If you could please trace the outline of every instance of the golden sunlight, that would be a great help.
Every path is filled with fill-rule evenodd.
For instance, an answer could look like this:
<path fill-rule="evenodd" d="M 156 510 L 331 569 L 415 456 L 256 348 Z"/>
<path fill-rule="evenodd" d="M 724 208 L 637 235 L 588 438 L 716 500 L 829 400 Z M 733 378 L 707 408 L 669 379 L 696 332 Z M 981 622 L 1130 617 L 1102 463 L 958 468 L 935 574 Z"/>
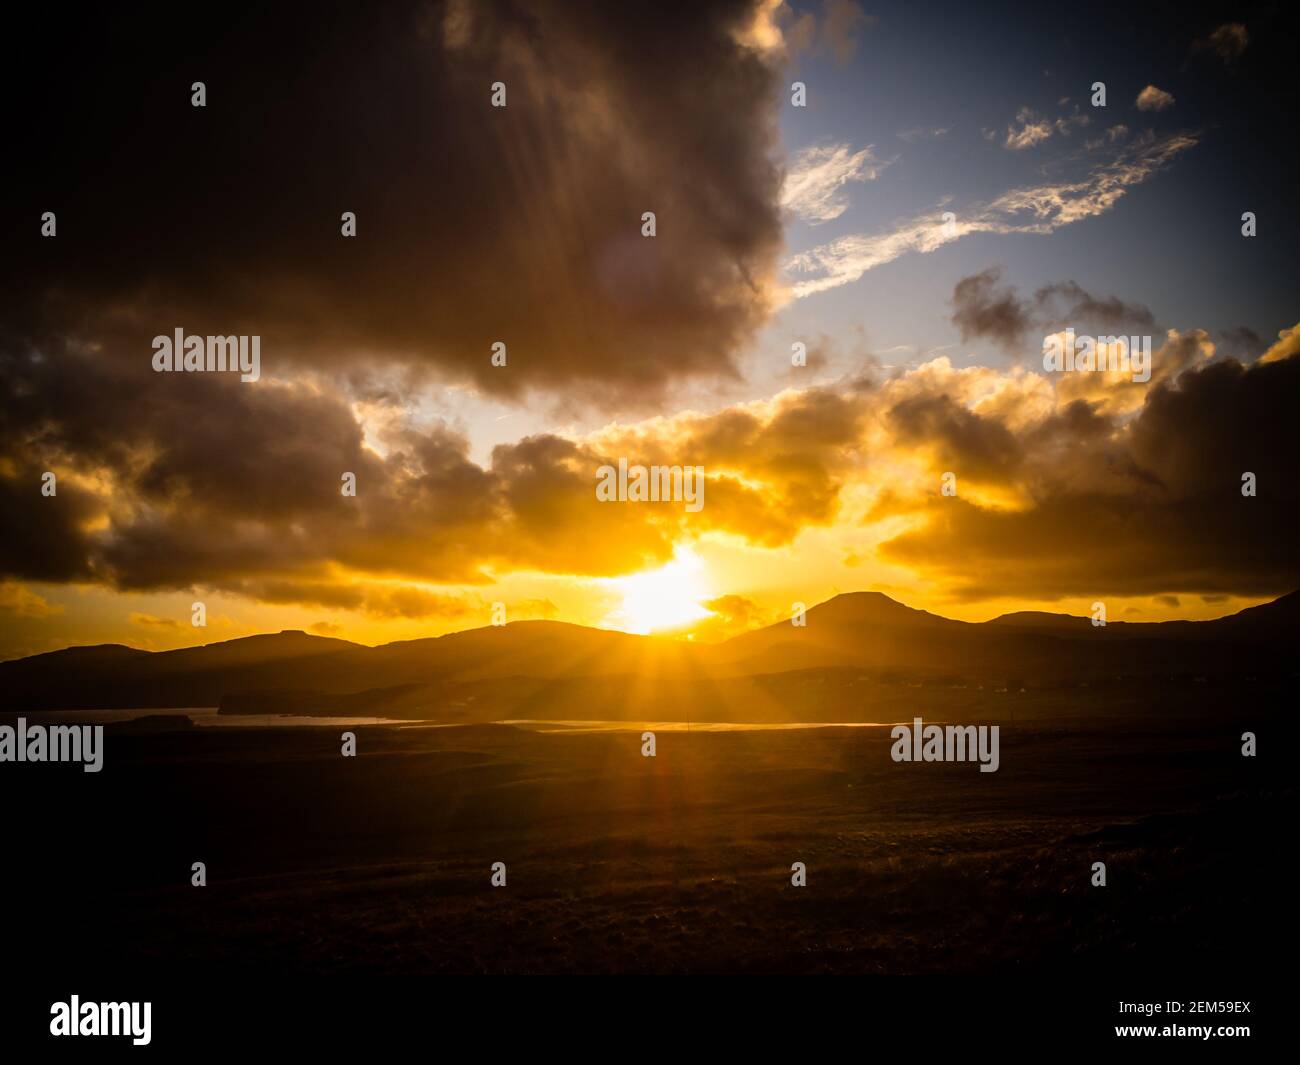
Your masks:
<path fill-rule="evenodd" d="M 622 594 L 621 606 L 606 621 L 627 632 L 641 634 L 679 628 L 707 618 L 712 613 L 702 605 L 702 601 L 712 597 L 702 561 L 690 549 L 679 549 L 672 562 L 655 570 L 642 572 L 628 577 L 609 579 L 608 584 Z"/>

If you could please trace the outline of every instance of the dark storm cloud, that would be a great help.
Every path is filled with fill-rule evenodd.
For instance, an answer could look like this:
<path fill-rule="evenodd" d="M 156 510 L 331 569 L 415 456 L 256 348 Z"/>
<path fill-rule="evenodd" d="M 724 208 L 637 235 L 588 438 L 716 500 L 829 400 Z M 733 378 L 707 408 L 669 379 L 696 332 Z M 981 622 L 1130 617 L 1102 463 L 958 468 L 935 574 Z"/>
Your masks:
<path fill-rule="evenodd" d="M 612 577 L 668 560 L 681 542 L 713 531 L 767 547 L 789 545 L 806 529 L 838 523 L 846 487 L 880 487 L 865 524 L 905 517 L 909 530 L 882 544 L 881 555 L 960 595 L 1278 594 L 1300 585 L 1289 533 L 1300 516 L 1300 493 L 1289 474 L 1300 440 L 1290 406 L 1300 384 L 1300 357 L 1283 354 L 1245 366 L 1232 359 L 1210 360 L 1202 331 L 1171 336 L 1156 354 L 1157 373 L 1135 406 L 1114 402 L 1110 390 L 1072 400 L 1037 374 L 980 367 L 954 369 L 944 359 L 880 383 L 863 378 L 783 394 L 771 401 L 611 427 L 577 440 L 545 433 L 498 446 L 484 466 L 470 460 L 468 440 L 438 425 L 388 427 L 383 455 L 369 449 L 356 415 L 342 395 L 318 384 L 241 384 L 209 378 L 169 392 L 139 392 L 133 376 L 72 347 L 41 358 L 0 358 L 16 402 L 0 410 L 1 580 L 82 582 L 135 590 L 211 587 L 278 603 L 300 602 L 390 616 L 456 616 L 461 601 L 405 582 L 488 585 L 496 574 L 522 570 Z M 706 506 L 696 515 L 672 504 L 610 505 L 596 499 L 597 468 L 622 456 L 638 463 L 703 464 L 707 472 Z M 961 488 L 956 498 L 937 498 L 940 473 L 952 470 Z M 59 472 L 58 496 L 40 496 L 40 472 Z M 339 494 L 343 471 L 357 474 L 357 498 Z M 1258 477 L 1258 496 L 1241 496 L 1242 473 Z"/>
<path fill-rule="evenodd" d="M 960 497 L 931 502 L 928 522 L 883 545 L 883 557 L 919 567 L 970 598 L 1012 594 L 1042 597 L 1187 593 L 1273 595 L 1300 588 L 1300 571 L 1290 534 L 1300 517 L 1300 491 L 1291 471 L 1300 448 L 1300 425 L 1290 411 L 1300 390 L 1300 357 L 1244 366 L 1230 359 L 1193 366 L 1153 387 L 1131 424 L 1099 417 L 1081 400 L 1017 437 L 1019 454 L 1003 484 L 1019 489 L 1025 500 L 1014 508 L 988 507 Z M 1258 495 L 1242 496 L 1244 473 L 1256 474 Z"/>
<path fill-rule="evenodd" d="M 1021 463 L 1020 443 L 1012 432 L 995 418 L 983 417 L 961 405 L 945 394 L 910 396 L 891 408 L 887 415 L 895 439 L 900 445 L 932 448 L 939 464 L 948 471 L 959 464 L 964 476 L 982 481 L 1004 480 L 1012 476 Z"/>
<path fill-rule="evenodd" d="M 747 1 L 715 0 L 687 5 L 465 1 L 445 4 L 337 5 L 271 9 L 117 8 L 13 29 L 13 38 L 37 42 L 7 68 L 5 123 L 9 175 L 1 311 L 16 344 L 39 348 L 66 334 L 147 373 L 151 337 L 179 326 L 194 334 L 261 334 L 266 372 L 281 375 L 288 365 L 341 372 L 390 360 L 404 361 L 501 393 L 582 387 L 586 402 L 634 394 L 646 402 L 676 378 L 734 373 L 733 355 L 769 311 L 769 282 L 780 240 L 775 128 L 777 71 L 759 52 L 738 42 L 754 15 Z M 507 343 L 509 369 L 490 367 L 490 344 Z M 40 215 L 57 212 L 58 237 L 39 236 Z M 357 212 L 358 236 L 340 236 L 340 213 Z M 207 108 L 190 106 L 193 81 L 207 83 Z M 644 211 L 657 212 L 657 237 L 640 236 Z M 490 107 L 491 85 L 506 84 L 508 107 Z"/>
<path fill-rule="evenodd" d="M 603 456 L 556 436 L 533 437 L 498 449 L 489 467 L 470 461 L 468 441 L 448 428 L 406 425 L 404 388 L 430 372 L 504 394 L 538 390 L 591 407 L 607 398 L 646 404 L 683 377 L 729 375 L 737 347 L 764 318 L 779 229 L 774 67 L 741 39 L 754 14 L 749 3 L 722 1 L 686 6 L 479 3 L 407 4 L 368 10 L 339 5 L 266 13 L 123 9 L 65 24 L 12 26 L 15 38 L 45 43 L 6 68 L 6 127 L 14 168 L 0 309 L 0 573 L 23 580 L 98 582 L 124 591 L 213 586 L 272 602 L 303 602 L 405 616 L 454 613 L 458 605 L 421 590 L 358 585 L 362 577 L 485 584 L 490 565 L 611 574 L 671 555 L 677 518 L 596 504 L 591 484 Z M 253 386 L 220 374 L 154 374 L 151 339 L 179 326 L 194 335 L 260 335 L 265 376 Z M 353 404 L 378 404 L 401 423 L 375 452 Z M 339 235 L 341 211 L 357 212 L 358 237 Z M 38 235 L 44 210 L 58 213 L 58 237 Z M 508 368 L 490 367 L 490 344 L 508 344 Z M 40 496 L 40 474 L 58 471 L 58 496 Z M 206 82 L 208 107 L 190 107 L 190 83 Z M 657 212 L 658 236 L 640 236 L 642 211 Z M 508 107 L 490 108 L 491 85 L 505 82 Z M 356 474 L 357 499 L 339 494 L 342 473 Z"/>
<path fill-rule="evenodd" d="M 38 357 L 0 353 L 0 373 L 14 400 L 0 411 L 0 579 L 96 583 L 132 592 L 209 586 L 275 603 L 298 602 L 392 616 L 449 615 L 457 604 L 426 591 L 388 586 L 385 580 L 487 585 L 493 572 L 520 570 L 612 576 L 669 559 L 682 536 L 715 529 L 767 544 L 787 543 L 803 526 L 831 520 L 845 468 L 861 431 L 866 383 L 793 393 L 770 409 L 735 409 L 644 425 L 579 441 L 545 433 L 498 446 L 485 466 L 470 460 L 468 439 L 438 424 L 415 427 L 401 417 L 382 431 L 383 453 L 372 450 L 346 394 L 318 381 L 247 385 L 220 375 L 156 375 L 144 389 L 130 369 L 69 343 Z M 606 505 L 596 498 L 597 470 L 624 455 L 647 464 L 708 464 L 708 508 L 697 516 L 677 506 Z M 41 472 L 58 473 L 57 496 L 41 495 Z M 355 474 L 356 497 L 342 495 L 343 473 Z"/>
<path fill-rule="evenodd" d="M 361 427 L 344 396 L 315 385 L 245 384 L 221 375 L 154 375 L 144 388 L 130 368 L 67 344 L 38 357 L 0 353 L 0 375 L 10 395 L 0 414 L 0 488 L 6 532 L 0 552 L 0 571 L 13 576 L 60 581 L 93 579 L 131 590 L 287 576 L 323 578 L 330 562 L 381 572 L 474 576 L 478 562 L 466 562 L 462 537 L 483 522 L 493 506 L 487 475 L 466 458 L 467 442 L 442 429 L 404 436 L 384 459 L 364 446 Z M 54 498 L 40 495 L 40 471 L 56 471 L 60 485 Z M 355 474 L 362 506 L 340 492 L 344 472 Z"/>
<path fill-rule="evenodd" d="M 93 519 L 99 509 L 96 499 L 74 484 L 56 482 L 55 495 L 51 497 L 41 495 L 42 476 L 46 469 L 42 464 L 15 462 L 7 469 L 0 469 L 0 571 L 3 577 L 40 581 L 67 581 L 91 578 L 89 562 L 90 542 L 82 530 L 85 523 Z"/>

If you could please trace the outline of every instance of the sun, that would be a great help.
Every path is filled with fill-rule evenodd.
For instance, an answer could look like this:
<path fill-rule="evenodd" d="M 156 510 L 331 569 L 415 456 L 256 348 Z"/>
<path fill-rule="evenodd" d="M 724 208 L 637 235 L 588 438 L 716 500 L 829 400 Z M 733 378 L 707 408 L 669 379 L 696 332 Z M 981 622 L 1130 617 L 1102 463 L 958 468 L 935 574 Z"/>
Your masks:
<path fill-rule="evenodd" d="M 711 616 L 711 612 L 701 604 L 711 596 L 703 562 L 690 549 L 678 549 L 672 562 L 657 569 L 640 573 L 627 577 L 610 579 L 608 583 L 622 595 L 621 606 L 608 619 L 626 632 L 641 634 L 680 628 Z"/>

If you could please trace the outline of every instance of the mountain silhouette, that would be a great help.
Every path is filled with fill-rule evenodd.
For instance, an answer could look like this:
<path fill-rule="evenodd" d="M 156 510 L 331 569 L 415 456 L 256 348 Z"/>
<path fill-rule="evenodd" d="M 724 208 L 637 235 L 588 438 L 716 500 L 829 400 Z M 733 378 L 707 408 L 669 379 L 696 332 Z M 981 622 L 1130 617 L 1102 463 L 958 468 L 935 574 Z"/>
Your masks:
<path fill-rule="evenodd" d="M 1105 678 L 1284 676 L 1291 670 L 1292 636 L 1300 619 L 1300 592 L 1214 621 L 1092 624 L 1091 619 L 1039 612 L 1016 612 L 980 624 L 953 620 L 903 605 L 879 592 L 841 594 L 806 611 L 803 626 L 786 621 L 739 635 L 718 645 L 702 645 L 549 621 L 526 621 L 371 647 L 291 630 L 160 653 L 114 645 L 75 647 L 0 664 L 0 711 L 223 706 L 224 711 L 363 713 L 426 716 L 441 708 L 491 705 L 508 713 L 539 705 L 558 710 L 566 699 L 616 708 L 635 689 L 639 700 L 764 698 L 769 688 L 824 671 L 858 671 L 883 679 L 1044 687 L 1089 683 Z"/>

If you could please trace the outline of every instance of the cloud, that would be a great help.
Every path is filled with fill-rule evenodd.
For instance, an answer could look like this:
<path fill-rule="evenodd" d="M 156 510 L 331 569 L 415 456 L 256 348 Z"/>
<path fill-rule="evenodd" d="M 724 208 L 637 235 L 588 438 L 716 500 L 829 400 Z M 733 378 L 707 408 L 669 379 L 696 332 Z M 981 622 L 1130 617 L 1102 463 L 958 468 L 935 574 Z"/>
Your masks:
<path fill-rule="evenodd" d="M 48 241 L 31 226 L 0 265 L 0 317 L 11 330 L 5 342 L 38 352 L 66 336 L 132 368 L 147 389 L 152 337 L 180 326 L 195 334 L 261 336 L 264 374 L 281 378 L 305 371 L 342 374 L 397 365 L 509 399 L 584 386 L 585 403 L 650 404 L 679 381 L 735 376 L 737 353 L 769 315 L 782 232 L 777 108 L 780 58 L 744 43 L 756 6 L 739 0 L 703 0 L 670 11 L 555 2 L 453 0 L 386 6 L 383 18 L 356 8 L 311 23 L 309 48 L 300 14 L 268 7 L 247 18 L 138 11 L 93 13 L 50 62 L 33 54 L 8 71 L 32 97 L 6 130 L 8 154 L 27 161 L 8 190 L 14 216 L 36 218 L 56 204 L 60 236 Z M 188 106 L 195 72 L 208 72 L 208 106 Z M 489 346 L 500 339 L 509 347 L 509 369 L 491 366 Z M 340 235 L 341 212 L 357 213 L 357 237 Z M 657 213 L 657 237 L 640 236 L 645 211 Z M 507 107 L 491 107 L 491 85 L 507 88 Z M 860 26 L 836 4 L 827 19 Z M 141 180 L 149 169 L 171 172 L 174 180 Z"/>
<path fill-rule="evenodd" d="M 1124 416 L 1060 392 L 1048 413 L 1016 429 L 994 411 L 938 398 L 936 392 L 951 391 L 956 371 L 941 367 L 919 397 L 901 381 L 899 407 L 927 412 L 917 431 L 933 444 L 925 481 L 937 485 L 940 470 L 954 470 L 963 488 L 955 499 L 901 488 L 878 509 L 877 518 L 911 516 L 917 523 L 880 547 L 882 557 L 920 572 L 956 597 L 1032 594 L 1044 598 L 1078 595 L 1200 594 L 1275 595 L 1300 586 L 1300 564 L 1286 534 L 1300 515 L 1300 490 L 1293 486 L 1287 467 L 1300 444 L 1300 431 L 1285 410 L 1300 381 L 1300 359 L 1292 357 L 1266 364 L 1201 359 L 1138 390 L 1142 398 L 1134 415 Z M 1253 471 L 1273 495 L 1241 496 L 1242 472 Z M 1201 330 L 1186 334 L 1200 344 Z"/>
<path fill-rule="evenodd" d="M 621 575 L 670 558 L 677 540 L 715 530 L 769 544 L 786 543 L 805 523 L 831 520 L 836 506 L 836 472 L 856 436 L 854 399 L 813 390 L 777 402 L 732 408 L 717 416 L 687 415 L 573 439 L 547 432 L 497 446 L 486 465 L 469 459 L 469 440 L 441 423 L 414 425 L 394 399 L 383 454 L 373 449 L 347 393 L 322 381 L 250 386 L 211 377 L 141 392 L 133 372 L 70 345 L 49 359 L 0 354 L 6 401 L 0 419 L 0 453 L 26 457 L 0 465 L 0 579 L 90 583 L 133 592 L 209 587 L 269 603 L 297 603 L 363 611 L 381 617 L 455 617 L 474 606 L 462 589 L 489 585 L 497 573 L 531 571 L 599 576 Z M 707 507 L 698 516 L 672 505 L 604 505 L 594 495 L 597 469 L 621 457 L 649 464 L 708 464 Z M 47 499 L 40 492 L 42 470 L 58 474 L 59 493 Z M 355 474 L 356 497 L 341 495 L 343 473 Z"/>
<path fill-rule="evenodd" d="M 860 5 L 852 0 L 823 0 L 820 18 L 809 10 L 798 14 L 788 4 L 780 4 L 777 19 L 787 24 L 784 37 L 790 53 L 797 56 L 804 54 L 832 57 L 836 63 L 843 65 L 853 58 L 858 48 L 860 32 L 868 30 L 880 21 L 876 16 L 866 14 Z"/>
<path fill-rule="evenodd" d="M 1142 328 L 1154 328 L 1155 322 L 1152 312 L 1145 305 L 1123 301 L 1117 297 L 1094 297 L 1073 280 L 1040 287 L 1035 293 L 1035 301 L 1043 324 L 1056 323 L 1062 325 L 1114 327 L 1131 326 Z"/>
<path fill-rule="evenodd" d="M 856 281 L 869 271 L 911 252 L 928 253 L 973 233 L 1048 234 L 1073 223 L 1109 212 L 1131 187 L 1143 182 L 1169 165 L 1178 155 L 1198 143 L 1194 134 L 1178 134 L 1162 138 L 1143 137 L 1117 149 L 1112 159 L 1094 165 L 1078 179 L 1010 190 L 990 201 L 955 212 L 954 224 L 946 226 L 941 213 L 950 206 L 943 201 L 927 213 L 902 221 L 883 233 L 847 235 L 789 258 L 784 266 L 789 274 L 807 276 L 791 285 L 791 292 L 797 299 Z"/>
<path fill-rule="evenodd" d="M 1100 137 L 1085 140 L 1085 150 L 1094 151 L 1108 145 L 1113 145 L 1127 137 L 1130 132 L 1129 127 L 1121 122 L 1109 127 Z"/>
<path fill-rule="evenodd" d="M 477 604 L 471 604 L 461 597 L 434 593 L 418 587 L 400 585 L 394 586 L 362 587 L 350 602 L 333 604 L 364 612 L 372 617 L 387 618 L 428 618 L 459 619 L 481 611 Z M 292 587 L 285 590 L 283 600 L 287 602 L 302 602 L 305 597 Z M 255 595 L 259 600 L 268 601 L 267 595 Z"/>
<path fill-rule="evenodd" d="M 1063 136 L 1068 137 L 1072 129 L 1089 126 L 1091 122 L 1091 116 L 1084 112 L 1076 105 L 1071 115 L 1058 117 L 1054 123 L 1054 130 Z"/>
<path fill-rule="evenodd" d="M 898 138 L 909 143 L 913 143 L 924 140 L 941 138 L 951 131 L 951 127 L 914 127 L 897 134 Z"/>
<path fill-rule="evenodd" d="M 989 338 L 1007 348 L 1014 348 L 1019 344 L 1031 321 L 1029 311 L 1010 288 L 997 288 L 1001 273 L 997 268 L 990 268 L 978 274 L 961 279 L 954 288 L 953 300 L 954 310 L 951 320 L 958 328 L 963 341 L 978 337 Z"/>
<path fill-rule="evenodd" d="M 692 638 L 701 642 L 718 642 L 743 632 L 758 628 L 778 620 L 751 599 L 739 595 L 729 594 L 705 602 L 703 606 L 710 611 L 710 616 L 692 626 Z"/>
<path fill-rule="evenodd" d="M 949 467 L 959 466 L 961 477 L 985 484 L 1001 482 L 1014 476 L 1022 463 L 1020 446 L 1014 433 L 998 419 L 975 412 L 947 393 L 920 392 L 904 396 L 886 410 L 886 418 L 894 445 L 905 449 L 922 447 L 945 460 Z"/>
<path fill-rule="evenodd" d="M 548 599 L 534 599 L 512 600 L 507 604 L 510 617 L 516 620 L 527 619 L 549 620 L 559 616 L 559 609 L 555 603 Z"/>
<path fill-rule="evenodd" d="M 42 618 L 62 614 L 65 610 L 61 605 L 48 602 L 45 598 L 23 585 L 12 581 L 0 582 L 0 612 L 22 618 Z"/>
<path fill-rule="evenodd" d="M 1092 410 L 1110 415 L 1124 415 L 1142 407 L 1150 389 L 1134 389 L 1131 371 L 1117 369 L 1063 375 L 1057 385 L 1058 400 L 1064 404 L 1078 400 L 1086 401 Z M 1215 348 L 1204 329 L 1184 332 L 1168 330 L 1162 342 L 1155 345 L 1152 355 L 1150 387 L 1175 379 L 1187 368 L 1205 363 L 1215 355 Z M 1126 349 L 1127 337 L 1115 337 L 1110 340 L 1097 336 L 1098 351 L 1116 349 L 1116 354 Z"/>
<path fill-rule="evenodd" d="M 1263 363 L 1275 362 L 1290 359 L 1300 353 L 1300 325 L 1280 330 L 1278 339 L 1258 360 Z"/>
<path fill-rule="evenodd" d="M 129 616 L 130 624 L 150 628 L 158 628 L 178 630 L 182 629 L 180 622 L 173 618 L 163 618 L 143 612 L 132 612 Z"/>
<path fill-rule="evenodd" d="M 842 63 L 851 58 L 857 47 L 857 34 L 860 29 L 870 28 L 878 21 L 877 17 L 866 15 L 860 5 L 850 0 L 825 0 L 822 33 L 824 40 L 828 42 L 836 60 Z"/>
<path fill-rule="evenodd" d="M 1150 383 L 1108 373 L 1041 374 L 1031 357 L 1006 369 L 954 366 L 942 357 L 887 378 L 853 377 L 723 409 L 615 423 L 582 435 L 537 434 L 497 446 L 486 463 L 470 460 L 468 441 L 444 425 L 395 421 L 382 454 L 372 449 L 347 395 L 320 383 L 249 388 L 216 382 L 154 398 L 138 393 L 134 377 L 71 347 L 42 362 L 0 356 L 8 394 L 0 422 L 0 454 L 27 456 L 0 466 L 4 521 L 21 536 L 0 538 L 0 588 L 23 588 L 32 580 L 139 591 L 207 588 L 264 602 L 352 610 L 383 618 L 480 617 L 506 574 L 614 577 L 665 564 L 683 543 L 718 537 L 763 549 L 793 549 L 809 530 L 852 530 L 860 548 L 951 595 L 1272 594 L 1300 584 L 1300 569 L 1285 533 L 1300 515 L 1300 496 L 1287 468 L 1300 432 L 1286 407 L 1300 382 L 1294 330 L 1286 330 L 1272 355 L 1247 366 L 1218 355 L 1204 330 L 1169 331 L 1155 352 Z M 593 492 L 599 467 L 622 457 L 639 463 L 705 466 L 705 507 L 695 514 L 678 505 L 600 503 Z M 1127 315 L 1141 307 L 1064 282 L 1041 289 L 1051 306 Z M 1003 319 L 973 313 L 1009 302 L 995 272 L 985 272 L 957 300 L 981 328 L 1001 330 Z M 39 492 L 40 469 L 59 471 L 60 493 L 48 499 Z M 1256 499 L 1239 496 L 1242 472 L 1255 472 L 1263 489 Z M 1019 315 L 1037 319 L 1041 303 L 1010 293 Z M 940 473 L 957 473 L 958 497 L 938 496 Z M 357 497 L 339 494 L 342 470 L 357 473 Z M 19 592 L 5 591 L 8 603 L 33 603 Z"/>
<path fill-rule="evenodd" d="M 1004 146 L 1010 150 L 1017 151 L 1032 147 L 1057 134 L 1068 137 L 1073 128 L 1086 126 L 1091 123 L 1091 117 L 1076 105 L 1071 114 L 1058 117 L 1054 120 L 1044 117 L 1026 105 L 1019 110 L 1014 121 L 1007 127 Z M 1067 97 L 1058 102 L 1063 106 L 1070 101 Z"/>
<path fill-rule="evenodd" d="M 1229 65 L 1244 53 L 1250 40 L 1246 26 L 1241 23 L 1226 23 L 1217 27 L 1205 38 L 1194 41 L 1191 47 L 1192 54 L 1207 52 L 1213 54 Z"/>
<path fill-rule="evenodd" d="M 876 159 L 871 145 L 854 153 L 846 143 L 806 147 L 795 156 L 787 173 L 781 196 L 781 204 L 801 219 L 814 225 L 836 219 L 848 208 L 848 198 L 843 187 L 850 181 L 875 181 L 889 164 Z"/>
<path fill-rule="evenodd" d="M 1017 114 L 1015 121 L 1007 129 L 1004 146 L 1012 150 L 1021 150 L 1031 147 L 1048 139 L 1052 134 L 1054 126 L 1051 121 L 1037 114 L 1028 107 L 1023 107 Z"/>
<path fill-rule="evenodd" d="M 1175 100 L 1173 95 L 1153 85 L 1147 85 L 1138 95 L 1135 101 L 1136 107 L 1142 111 L 1164 111 L 1174 106 Z"/>
<path fill-rule="evenodd" d="M 1238 326 L 1219 331 L 1219 335 L 1225 349 L 1242 361 L 1249 361 L 1251 357 L 1260 354 L 1268 346 L 1263 338 L 1252 329 L 1246 326 Z"/>

